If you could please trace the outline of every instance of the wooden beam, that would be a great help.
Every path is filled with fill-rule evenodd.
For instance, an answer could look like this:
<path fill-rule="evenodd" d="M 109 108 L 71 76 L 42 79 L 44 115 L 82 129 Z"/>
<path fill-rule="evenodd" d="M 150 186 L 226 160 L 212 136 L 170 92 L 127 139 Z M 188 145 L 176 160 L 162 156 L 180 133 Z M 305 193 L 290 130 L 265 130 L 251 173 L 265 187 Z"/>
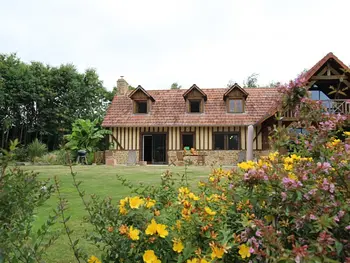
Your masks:
<path fill-rule="evenodd" d="M 118 146 L 122 149 L 120 150 L 124 150 L 124 149 L 120 143 L 115 137 L 112 133 L 111 135 L 114 142 L 115 141 L 117 143 L 117 147 Z"/>
<path fill-rule="evenodd" d="M 349 78 L 348 77 L 343 75 L 329 75 L 325 76 L 315 76 L 311 77 L 311 80 L 336 80 L 341 79 L 345 80 Z"/>

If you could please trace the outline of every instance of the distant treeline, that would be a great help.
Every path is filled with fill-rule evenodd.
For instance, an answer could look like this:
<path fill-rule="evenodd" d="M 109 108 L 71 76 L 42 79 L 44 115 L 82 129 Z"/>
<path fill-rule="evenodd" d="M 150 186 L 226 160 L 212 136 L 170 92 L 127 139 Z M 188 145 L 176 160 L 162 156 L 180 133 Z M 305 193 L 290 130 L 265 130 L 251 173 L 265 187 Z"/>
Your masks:
<path fill-rule="evenodd" d="M 63 141 L 63 136 L 71 131 L 72 124 L 77 118 L 88 119 L 102 118 L 108 105 L 113 97 L 113 93 L 106 90 L 102 82 L 94 69 L 88 69 L 83 73 L 79 73 L 74 65 L 70 64 L 62 65 L 58 67 L 52 67 L 39 62 L 24 63 L 14 54 L 0 54 L 0 148 L 6 148 L 11 140 L 18 138 L 23 145 L 26 145 L 37 138 L 48 146 L 49 150 L 57 149 Z"/>

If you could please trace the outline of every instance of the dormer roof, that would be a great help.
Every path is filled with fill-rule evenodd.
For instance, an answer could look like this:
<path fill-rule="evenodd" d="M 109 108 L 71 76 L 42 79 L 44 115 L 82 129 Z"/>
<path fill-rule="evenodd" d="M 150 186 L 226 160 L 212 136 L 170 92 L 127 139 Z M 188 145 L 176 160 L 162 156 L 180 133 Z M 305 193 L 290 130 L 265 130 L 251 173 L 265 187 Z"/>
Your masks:
<path fill-rule="evenodd" d="M 226 100 L 227 98 L 230 94 L 232 92 L 237 89 L 240 93 L 241 93 L 242 97 L 247 98 L 249 94 L 242 88 L 236 83 L 234 84 L 225 92 L 223 96 L 223 100 L 227 101 Z"/>
<path fill-rule="evenodd" d="M 141 85 L 138 85 L 136 89 L 132 91 L 129 95 L 129 98 L 133 99 L 133 97 L 137 92 L 141 92 L 145 94 L 144 95 L 153 102 L 156 100 L 143 88 L 142 87 Z"/>
<path fill-rule="evenodd" d="M 184 99 L 186 100 L 188 95 L 193 91 L 196 90 L 201 94 L 205 101 L 207 100 L 207 96 L 204 92 L 204 91 L 199 88 L 196 84 L 193 84 L 183 95 Z"/>

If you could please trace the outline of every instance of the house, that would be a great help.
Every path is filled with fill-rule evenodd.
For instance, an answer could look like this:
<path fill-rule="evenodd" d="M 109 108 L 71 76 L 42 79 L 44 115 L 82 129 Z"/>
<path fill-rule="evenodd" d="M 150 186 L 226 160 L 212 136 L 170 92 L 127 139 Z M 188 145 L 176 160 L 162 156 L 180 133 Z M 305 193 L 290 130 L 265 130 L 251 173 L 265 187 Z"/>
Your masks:
<path fill-rule="evenodd" d="M 117 82 L 118 93 L 114 98 L 108 110 L 102 125 L 112 131 L 110 141 L 114 146 L 106 155 L 106 164 L 126 164 L 131 155 L 138 161 L 142 161 L 151 164 L 160 164 L 183 162 L 183 149 L 197 149 L 187 152 L 186 158 L 194 163 L 215 164 L 231 164 L 236 162 L 245 155 L 248 145 L 248 126 L 253 127 L 253 150 L 256 156 L 264 154 L 269 150 L 269 143 L 268 136 L 274 124 L 278 124 L 273 110 L 280 95 L 276 88 L 243 88 L 236 84 L 228 88 L 217 88 L 205 89 L 194 84 L 186 90 L 147 90 L 140 86 L 132 91 L 128 91 L 128 83 L 121 77 Z M 350 115 L 350 90 L 346 89 L 350 84 L 348 67 L 330 52 L 306 73 L 309 85 L 309 91 L 313 99 L 320 100 L 330 112 Z M 293 112 L 285 112 L 284 117 L 279 124 L 288 125 L 296 119 Z"/>

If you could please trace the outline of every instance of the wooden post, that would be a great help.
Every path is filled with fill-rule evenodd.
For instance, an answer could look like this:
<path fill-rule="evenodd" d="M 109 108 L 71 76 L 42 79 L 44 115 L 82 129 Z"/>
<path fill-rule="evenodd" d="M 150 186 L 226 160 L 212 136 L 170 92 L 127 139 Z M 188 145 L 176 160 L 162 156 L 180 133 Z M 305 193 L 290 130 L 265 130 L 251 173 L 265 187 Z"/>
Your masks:
<path fill-rule="evenodd" d="M 247 142 L 247 143 L 246 160 L 249 161 L 249 160 L 253 160 L 253 137 L 254 129 L 253 125 L 249 125 L 248 127 Z"/>

